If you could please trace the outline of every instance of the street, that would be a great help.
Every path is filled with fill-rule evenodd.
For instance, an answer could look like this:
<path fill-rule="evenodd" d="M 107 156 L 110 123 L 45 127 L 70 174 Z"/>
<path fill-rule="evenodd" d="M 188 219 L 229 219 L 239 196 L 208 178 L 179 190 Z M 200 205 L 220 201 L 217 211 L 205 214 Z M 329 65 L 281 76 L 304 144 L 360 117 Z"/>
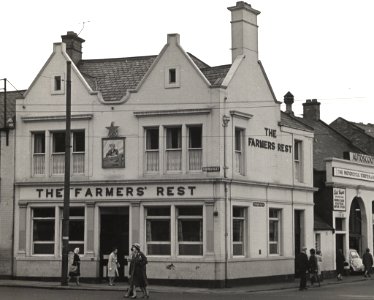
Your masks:
<path fill-rule="evenodd" d="M 306 291 L 299 291 L 295 289 L 283 290 L 276 290 L 260 292 L 243 292 L 242 288 L 240 293 L 237 289 L 216 289 L 201 293 L 188 293 L 184 292 L 182 286 L 179 292 L 155 292 L 150 294 L 150 299 L 160 300 L 168 298 L 169 299 L 187 300 L 194 299 L 231 299 L 236 300 L 247 299 L 297 299 L 326 299 L 331 300 L 335 299 L 352 300 L 358 299 L 362 300 L 369 299 L 374 299 L 374 286 L 371 280 L 357 282 L 325 285 L 319 288 L 310 288 Z M 0 287 L 0 300 L 20 300 L 25 299 L 29 300 L 60 299 L 88 299 L 93 300 L 112 299 L 110 300 L 123 299 L 123 291 L 102 291 L 74 290 L 30 288 L 16 287 Z M 139 292 L 138 297 L 143 295 Z"/>

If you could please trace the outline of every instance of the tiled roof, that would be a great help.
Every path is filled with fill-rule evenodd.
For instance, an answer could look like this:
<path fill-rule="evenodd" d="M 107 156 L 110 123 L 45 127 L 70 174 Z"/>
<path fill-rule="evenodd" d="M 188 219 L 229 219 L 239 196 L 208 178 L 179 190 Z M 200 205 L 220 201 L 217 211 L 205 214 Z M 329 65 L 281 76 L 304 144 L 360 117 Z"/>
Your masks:
<path fill-rule="evenodd" d="M 369 136 L 374 137 L 374 124 L 369 123 L 367 124 L 361 123 L 349 122 L 364 130 L 366 134 L 371 135 Z"/>
<path fill-rule="evenodd" d="M 12 118 L 15 116 L 15 109 L 16 99 L 23 98 L 23 94 L 26 90 L 23 90 L 19 91 L 7 91 L 6 96 L 6 103 L 7 107 L 6 112 L 7 112 L 6 117 L 7 119 Z M 3 128 L 5 127 L 4 116 L 4 97 L 5 93 L 4 92 L 0 92 L 0 127 Z"/>
<path fill-rule="evenodd" d="M 313 161 L 314 169 L 319 170 L 325 170 L 325 164 L 324 159 L 329 157 L 342 158 L 343 160 L 343 152 L 351 152 L 362 153 L 363 151 L 352 144 L 351 141 L 332 128 L 332 127 L 320 120 L 319 121 L 296 117 L 299 120 L 308 126 L 314 128 Z"/>
<path fill-rule="evenodd" d="M 297 118 L 290 115 L 289 114 L 282 111 L 281 112 L 281 125 L 292 128 L 307 131 L 313 131 L 313 128 L 306 125 L 298 120 Z"/>
<path fill-rule="evenodd" d="M 101 91 L 104 101 L 119 101 L 126 93 L 129 89 L 135 89 L 155 60 L 157 55 L 151 56 L 131 57 L 125 58 L 103 59 L 81 60 L 77 66 L 91 88 L 95 91 Z M 191 54 L 188 54 L 195 64 L 199 68 L 210 83 L 215 86 L 220 85 L 225 77 L 231 65 L 220 66 L 216 67 L 210 67 L 206 64 Z"/>

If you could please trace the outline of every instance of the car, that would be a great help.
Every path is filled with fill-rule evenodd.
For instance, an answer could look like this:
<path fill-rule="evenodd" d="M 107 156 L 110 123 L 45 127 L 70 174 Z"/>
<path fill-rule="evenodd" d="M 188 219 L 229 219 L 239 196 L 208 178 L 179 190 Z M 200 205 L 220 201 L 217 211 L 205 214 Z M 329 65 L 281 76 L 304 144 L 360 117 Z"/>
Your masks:
<path fill-rule="evenodd" d="M 356 249 L 349 249 L 348 261 L 349 267 L 349 268 L 352 273 L 363 272 L 365 268 L 364 267 L 362 260 Z"/>

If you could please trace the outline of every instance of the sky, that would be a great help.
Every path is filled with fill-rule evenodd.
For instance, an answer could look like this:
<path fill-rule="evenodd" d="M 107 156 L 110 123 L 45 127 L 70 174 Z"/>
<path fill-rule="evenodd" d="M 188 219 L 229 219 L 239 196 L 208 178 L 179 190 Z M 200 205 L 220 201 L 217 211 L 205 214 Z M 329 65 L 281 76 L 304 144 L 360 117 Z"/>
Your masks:
<path fill-rule="evenodd" d="M 28 88 L 52 52 L 54 42 L 61 42 L 61 36 L 72 30 L 86 41 L 83 45 L 83 59 L 115 58 L 158 54 L 166 43 L 167 33 L 179 33 L 182 48 L 211 66 L 231 64 L 231 15 L 227 8 L 236 4 L 234 0 L 117 0 L 96 1 L 65 0 L 60 2 L 43 0 L 14 0 L 2 2 L 0 6 L 1 16 L 0 79 L 7 78 L 9 82 L 7 86 L 8 90 Z M 329 124 L 340 116 L 352 122 L 374 123 L 374 19 L 372 15 L 374 4 L 373 0 L 251 0 L 245 1 L 261 12 L 257 20 L 259 27 L 259 58 L 263 64 L 278 101 L 283 101 L 283 96 L 289 91 L 295 96 L 294 111 L 297 116 L 302 116 L 302 104 L 307 99 L 317 99 L 321 104 L 321 119 Z"/>

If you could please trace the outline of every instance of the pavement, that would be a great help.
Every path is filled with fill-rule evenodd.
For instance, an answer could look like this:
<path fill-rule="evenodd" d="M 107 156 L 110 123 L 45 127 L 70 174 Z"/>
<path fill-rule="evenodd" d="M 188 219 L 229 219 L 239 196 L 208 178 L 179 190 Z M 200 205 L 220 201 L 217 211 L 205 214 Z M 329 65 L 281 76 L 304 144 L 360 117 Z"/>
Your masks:
<path fill-rule="evenodd" d="M 166 293 L 170 292 L 175 293 L 207 294 L 223 294 L 228 293 L 243 294 L 269 291 L 290 290 L 297 290 L 300 281 L 296 280 L 291 282 L 281 282 L 275 283 L 238 286 L 227 288 L 220 288 L 214 289 L 210 288 L 188 287 L 172 286 L 150 285 L 148 288 L 151 293 Z M 51 289 L 85 290 L 112 291 L 124 291 L 128 289 L 128 284 L 124 282 L 120 282 L 113 286 L 109 286 L 108 283 L 82 283 L 78 286 L 74 283 L 70 282 L 68 286 L 62 286 L 60 282 L 36 281 L 9 279 L 0 279 L 0 287 L 34 288 Z M 356 275 L 344 277 L 342 281 L 339 281 L 335 278 L 326 279 L 321 282 L 321 287 L 332 285 L 344 284 L 348 284 L 361 281 L 374 280 L 370 278 L 365 278 L 361 275 Z M 316 288 L 318 287 L 310 287 L 310 283 L 308 281 L 308 288 Z"/>

